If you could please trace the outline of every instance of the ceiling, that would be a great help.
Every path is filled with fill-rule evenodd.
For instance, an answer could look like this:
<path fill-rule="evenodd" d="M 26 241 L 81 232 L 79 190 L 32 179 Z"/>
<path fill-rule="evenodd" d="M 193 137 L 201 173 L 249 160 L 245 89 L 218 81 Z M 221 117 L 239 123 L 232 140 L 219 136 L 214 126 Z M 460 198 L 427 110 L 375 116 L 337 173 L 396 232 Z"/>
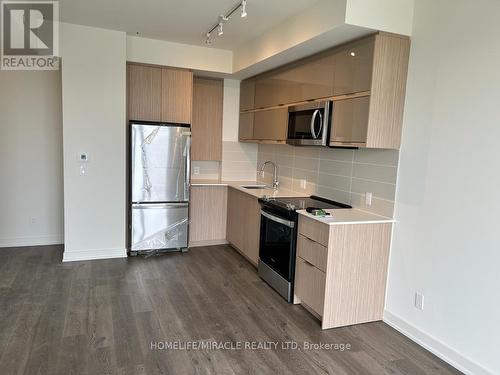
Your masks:
<path fill-rule="evenodd" d="M 122 31 L 130 35 L 138 35 L 143 37 L 204 46 L 205 34 L 207 30 L 217 22 L 219 15 L 226 12 L 236 4 L 238 0 L 60 0 L 60 19 L 64 22 Z M 247 18 L 241 18 L 237 12 L 224 27 L 224 36 L 216 38 L 210 47 L 233 50 L 246 42 L 255 38 L 274 26 L 314 4 L 318 0 L 247 0 Z"/>

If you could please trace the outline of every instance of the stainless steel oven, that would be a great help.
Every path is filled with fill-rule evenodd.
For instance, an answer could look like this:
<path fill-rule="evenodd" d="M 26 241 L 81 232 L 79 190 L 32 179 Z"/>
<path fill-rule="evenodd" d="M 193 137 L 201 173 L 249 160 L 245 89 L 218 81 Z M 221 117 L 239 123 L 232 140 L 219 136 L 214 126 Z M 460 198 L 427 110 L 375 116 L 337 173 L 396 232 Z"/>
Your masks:
<path fill-rule="evenodd" d="M 287 144 L 296 145 L 312 146 L 316 145 L 321 146 L 328 146 L 328 138 L 329 126 L 331 118 L 331 111 L 332 101 L 320 101 L 297 106 L 288 107 L 288 131 Z"/>
<path fill-rule="evenodd" d="M 266 197 L 258 199 L 261 206 L 261 218 L 258 275 L 289 302 L 293 302 L 296 255 L 296 249 L 298 218 L 297 210 L 310 208 L 333 209 L 340 209 L 351 208 L 351 206 L 316 196 L 309 197 L 280 197 L 276 198 Z"/>
<path fill-rule="evenodd" d="M 259 275 L 289 302 L 292 302 L 293 296 L 293 281 L 295 265 L 296 222 L 294 218 L 295 214 L 291 215 L 281 215 L 274 211 L 264 207 L 261 211 L 260 241 L 259 252 L 259 262 L 258 269 Z"/>

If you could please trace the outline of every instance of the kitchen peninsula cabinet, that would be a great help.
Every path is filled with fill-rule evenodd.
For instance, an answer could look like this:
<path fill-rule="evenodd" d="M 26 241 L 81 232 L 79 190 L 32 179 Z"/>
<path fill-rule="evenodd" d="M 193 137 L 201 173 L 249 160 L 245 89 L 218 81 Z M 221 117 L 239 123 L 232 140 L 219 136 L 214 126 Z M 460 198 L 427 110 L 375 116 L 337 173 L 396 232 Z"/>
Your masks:
<path fill-rule="evenodd" d="M 357 223 L 329 225 L 304 215 L 299 215 L 294 303 L 300 303 L 321 321 L 322 328 L 326 329 L 380 320 L 383 316 L 392 223 L 388 222 L 372 223 Z"/>

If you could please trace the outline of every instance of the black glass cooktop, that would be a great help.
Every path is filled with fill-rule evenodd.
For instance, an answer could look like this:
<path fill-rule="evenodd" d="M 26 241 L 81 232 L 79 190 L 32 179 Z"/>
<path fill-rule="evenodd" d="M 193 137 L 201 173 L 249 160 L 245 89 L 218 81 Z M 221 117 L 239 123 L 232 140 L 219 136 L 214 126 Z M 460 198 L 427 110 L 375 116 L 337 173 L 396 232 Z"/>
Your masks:
<path fill-rule="evenodd" d="M 351 208 L 351 206 L 341 203 L 333 201 L 323 198 L 315 196 L 309 197 L 285 197 L 273 198 L 271 197 L 258 199 L 263 203 L 291 211 L 294 211 L 308 208 L 310 207 L 324 209 L 334 209 Z"/>

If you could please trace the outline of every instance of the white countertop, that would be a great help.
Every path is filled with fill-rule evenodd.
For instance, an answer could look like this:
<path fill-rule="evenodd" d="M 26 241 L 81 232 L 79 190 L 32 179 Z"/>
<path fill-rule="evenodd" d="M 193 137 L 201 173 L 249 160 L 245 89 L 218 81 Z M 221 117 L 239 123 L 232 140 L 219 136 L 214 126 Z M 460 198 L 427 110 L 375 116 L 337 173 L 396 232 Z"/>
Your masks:
<path fill-rule="evenodd" d="M 310 194 L 301 193 L 297 193 L 287 189 L 281 188 L 275 190 L 271 188 L 257 189 L 247 189 L 241 186 L 244 185 L 260 185 L 264 183 L 253 181 L 235 181 L 213 180 L 201 180 L 191 179 L 191 186 L 228 186 L 253 196 L 260 198 L 265 196 L 270 197 L 306 197 Z"/>
<path fill-rule="evenodd" d="M 320 217 L 309 214 L 306 210 L 300 210 L 296 211 L 301 215 L 304 215 L 317 221 L 329 225 L 361 224 L 388 223 L 392 223 L 396 220 L 387 217 L 381 216 L 371 213 L 354 208 L 352 209 L 327 209 L 326 212 L 330 213 L 330 215 L 324 217 Z"/>

